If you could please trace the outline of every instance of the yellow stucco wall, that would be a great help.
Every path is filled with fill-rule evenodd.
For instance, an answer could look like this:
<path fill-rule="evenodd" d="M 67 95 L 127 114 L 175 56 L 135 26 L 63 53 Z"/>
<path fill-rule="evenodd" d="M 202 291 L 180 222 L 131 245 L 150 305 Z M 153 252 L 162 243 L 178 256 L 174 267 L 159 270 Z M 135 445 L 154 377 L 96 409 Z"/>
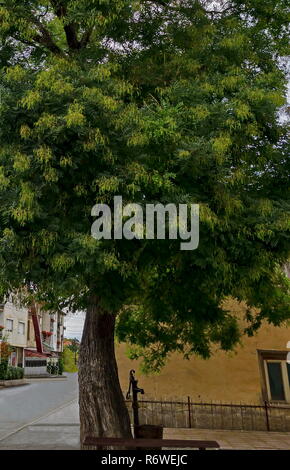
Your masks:
<path fill-rule="evenodd" d="M 257 353 L 257 349 L 286 350 L 287 343 L 290 339 L 290 327 L 284 326 L 279 328 L 264 324 L 254 337 L 243 337 L 242 346 L 238 346 L 235 353 L 216 352 L 210 359 L 204 360 L 194 357 L 189 360 L 184 360 L 181 356 L 176 354 L 172 355 L 167 364 L 159 375 L 144 376 L 140 373 L 138 361 L 130 361 L 126 355 L 126 347 L 123 343 L 116 346 L 117 359 L 122 390 L 126 391 L 128 387 L 128 380 L 129 370 L 133 368 L 139 381 L 139 386 L 145 389 L 147 398 L 180 398 L 190 396 L 193 400 L 253 403 L 258 403 L 262 400 L 261 393 L 261 384 Z M 245 309 L 245 305 L 232 302 L 231 307 L 241 318 Z"/>

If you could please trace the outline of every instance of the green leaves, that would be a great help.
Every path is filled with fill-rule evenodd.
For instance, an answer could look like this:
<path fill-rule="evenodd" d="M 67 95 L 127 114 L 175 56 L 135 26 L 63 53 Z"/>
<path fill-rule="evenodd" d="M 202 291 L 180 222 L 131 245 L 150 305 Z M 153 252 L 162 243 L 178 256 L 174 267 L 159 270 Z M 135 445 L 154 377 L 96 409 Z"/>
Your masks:
<path fill-rule="evenodd" d="M 25 226 L 27 223 L 32 221 L 39 215 L 40 207 L 37 201 L 37 195 L 35 190 L 31 184 L 27 182 L 22 182 L 19 191 L 19 196 L 18 203 L 16 207 L 12 209 L 12 216 L 21 226 Z"/>
<path fill-rule="evenodd" d="M 86 308 L 89 294 L 95 292 L 105 308 L 119 314 L 117 332 L 120 338 L 134 345 L 134 356 L 144 356 L 147 368 L 162 366 L 167 355 L 174 351 L 208 357 L 215 346 L 228 350 L 236 345 L 243 330 L 235 314 L 224 307 L 224 300 L 232 296 L 257 309 L 248 318 L 248 333 L 252 334 L 264 319 L 278 325 L 289 317 L 289 286 L 280 268 L 289 258 L 289 146 L 286 126 L 279 120 L 280 107 L 285 104 L 287 79 L 278 56 L 287 49 L 287 2 L 231 1 L 223 11 L 209 12 L 207 3 L 183 0 L 179 2 L 65 1 L 60 9 L 53 1 L 7 1 L 0 11 L 1 71 L 0 82 L 0 292 L 33 284 L 40 300 L 55 308 L 65 305 L 72 309 Z M 96 241 L 91 236 L 91 208 L 97 201 L 112 204 L 114 195 L 122 195 L 125 202 L 200 204 L 200 247 L 192 252 L 181 252 L 175 240 L 106 240 Z"/>
<path fill-rule="evenodd" d="M 69 106 L 68 112 L 65 119 L 67 124 L 68 128 L 72 127 L 76 127 L 80 126 L 81 127 L 85 125 L 85 117 L 83 113 L 84 109 L 82 105 L 76 102 Z"/>

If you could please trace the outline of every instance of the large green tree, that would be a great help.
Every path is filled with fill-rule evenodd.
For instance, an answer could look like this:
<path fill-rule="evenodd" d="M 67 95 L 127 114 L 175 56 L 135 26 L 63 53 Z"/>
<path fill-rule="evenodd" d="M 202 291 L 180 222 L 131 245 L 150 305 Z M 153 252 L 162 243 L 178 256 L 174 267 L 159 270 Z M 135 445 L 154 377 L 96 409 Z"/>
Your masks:
<path fill-rule="evenodd" d="M 286 58 L 288 53 L 289 0 L 256 0 L 217 2 L 200 1 L 54 0 L 6 0 L 0 8 L 1 69 L 0 140 L 0 285 L 2 294 L 18 289 L 27 292 L 26 302 L 40 301 L 49 309 L 87 310 L 79 361 L 81 439 L 89 434 L 126 437 L 130 435 L 129 420 L 119 383 L 114 352 L 115 331 L 121 340 L 132 344 L 132 356 L 143 356 L 146 367 L 159 368 L 172 351 L 209 357 L 214 345 L 226 350 L 233 348 L 243 333 L 234 314 L 223 309 L 223 302 L 230 295 L 248 304 L 246 333 L 254 334 L 264 320 L 278 325 L 289 319 L 289 284 L 281 268 L 289 256 L 289 144 L 283 109 L 286 104 Z M 124 202 L 200 204 L 200 243 L 197 250 L 181 252 L 179 240 L 95 240 L 91 235 L 91 208 L 97 203 L 112 204 L 114 195 L 122 195 Z"/>

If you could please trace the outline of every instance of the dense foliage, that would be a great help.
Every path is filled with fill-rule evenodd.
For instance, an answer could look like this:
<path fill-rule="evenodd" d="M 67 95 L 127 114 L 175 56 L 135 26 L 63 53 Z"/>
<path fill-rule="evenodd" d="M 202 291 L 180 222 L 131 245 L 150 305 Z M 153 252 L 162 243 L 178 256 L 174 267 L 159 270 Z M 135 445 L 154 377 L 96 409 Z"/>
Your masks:
<path fill-rule="evenodd" d="M 2 294 L 25 285 L 31 294 L 50 308 L 85 309 L 90 295 L 95 292 L 106 310 L 118 314 L 117 333 L 120 339 L 135 346 L 133 355 L 143 355 L 156 368 L 170 352 L 177 350 L 187 355 L 195 353 L 208 357 L 214 342 L 227 351 L 238 341 L 241 332 L 236 317 L 222 308 L 222 302 L 230 295 L 249 305 L 247 333 L 251 334 L 265 321 L 278 325 L 290 318 L 289 283 L 280 267 L 289 259 L 289 144 L 286 121 L 280 115 L 286 112 L 286 57 L 289 52 L 289 0 L 251 0 L 226 2 L 149 0 L 50 1 L 6 0 L 0 8 L 1 67 L 0 144 L 0 282 Z M 98 202 L 112 203 L 114 195 L 122 195 L 124 202 L 200 203 L 200 245 L 196 251 L 179 251 L 179 241 L 169 240 L 94 240 L 91 236 L 91 207 Z"/>
<path fill-rule="evenodd" d="M 0 362 L 0 380 L 19 380 L 24 378 L 24 369 L 20 367 L 16 367 L 10 366 L 8 365 L 8 361 L 2 360 Z"/>

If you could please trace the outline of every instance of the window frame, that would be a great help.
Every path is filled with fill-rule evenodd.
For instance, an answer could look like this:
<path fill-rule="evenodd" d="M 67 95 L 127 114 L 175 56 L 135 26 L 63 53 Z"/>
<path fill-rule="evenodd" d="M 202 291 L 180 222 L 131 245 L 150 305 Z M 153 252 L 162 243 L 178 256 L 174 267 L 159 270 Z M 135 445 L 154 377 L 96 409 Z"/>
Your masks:
<path fill-rule="evenodd" d="M 271 359 L 265 359 L 264 362 L 265 372 L 266 382 L 268 393 L 269 398 L 270 396 L 270 401 L 274 403 L 290 403 L 290 390 L 288 374 L 287 367 L 287 362 L 282 360 L 276 359 L 277 360 Z M 285 398 L 286 399 L 282 400 L 273 399 L 271 395 L 270 381 L 269 378 L 268 363 L 276 363 L 280 364 L 281 368 L 281 372 L 282 382 L 284 393 Z"/>
<path fill-rule="evenodd" d="M 263 401 L 275 404 L 290 404 L 290 376 L 288 375 L 287 362 L 287 356 L 289 351 L 285 350 L 283 351 L 275 350 L 257 350 L 260 373 L 261 379 L 262 395 Z M 285 400 L 278 400 L 272 399 L 270 385 L 268 369 L 268 363 L 281 363 L 281 368 L 282 380 L 284 391 Z"/>
<path fill-rule="evenodd" d="M 25 336 L 25 322 L 23 321 L 18 321 L 18 326 L 17 333 L 22 336 Z M 20 325 L 23 325 L 23 332 L 20 332 L 19 329 Z"/>
<path fill-rule="evenodd" d="M 12 333 L 14 328 L 14 320 L 11 318 L 6 318 L 5 324 L 5 328 L 8 333 Z M 9 329 L 8 326 L 8 322 L 11 322 L 12 328 L 13 329 Z"/>

